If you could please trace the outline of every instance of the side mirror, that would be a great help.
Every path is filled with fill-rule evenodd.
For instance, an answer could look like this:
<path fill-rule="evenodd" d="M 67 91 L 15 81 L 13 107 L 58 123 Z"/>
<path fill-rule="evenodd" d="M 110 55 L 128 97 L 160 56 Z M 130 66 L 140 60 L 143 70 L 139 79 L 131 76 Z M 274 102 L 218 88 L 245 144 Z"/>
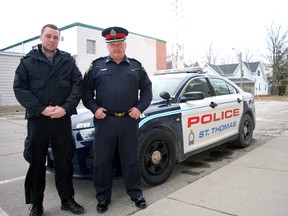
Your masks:
<path fill-rule="evenodd" d="M 202 93 L 204 92 L 186 92 L 183 97 L 180 98 L 180 102 L 183 102 L 197 100 L 201 100 L 205 98 L 204 94 Z"/>
<path fill-rule="evenodd" d="M 169 93 L 165 91 L 164 91 L 160 93 L 160 97 L 166 100 L 169 100 L 171 97 Z"/>

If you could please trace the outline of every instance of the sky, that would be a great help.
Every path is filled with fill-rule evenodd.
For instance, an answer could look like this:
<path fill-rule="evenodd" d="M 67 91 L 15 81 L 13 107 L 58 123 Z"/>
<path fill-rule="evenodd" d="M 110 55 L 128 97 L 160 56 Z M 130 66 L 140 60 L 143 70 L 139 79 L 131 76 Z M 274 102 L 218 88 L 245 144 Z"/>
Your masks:
<path fill-rule="evenodd" d="M 226 59 L 226 61 L 237 61 L 237 53 L 252 53 L 253 57 L 256 61 L 263 60 L 263 56 L 267 55 L 267 30 L 272 26 L 281 26 L 284 32 L 288 27 L 288 16 L 285 0 L 269 0 L 265 1 L 247 0 L 238 1 L 234 0 L 147 0 L 143 1 L 137 0 L 107 0 L 103 1 L 95 0 L 84 0 L 80 1 L 68 0 L 51 0 L 47 1 L 39 0 L 10 0 L 1 5 L 0 22 L 1 29 L 0 34 L 0 49 L 4 48 L 39 35 L 43 25 L 50 23 L 57 25 L 60 28 L 71 24 L 77 22 L 101 28 L 113 26 L 121 26 L 132 32 L 159 39 L 167 42 L 167 53 L 170 54 L 175 50 L 175 44 L 181 45 L 182 49 L 179 51 L 183 53 L 186 62 L 192 62 L 204 60 L 210 45 L 212 45 L 215 54 L 219 59 Z"/>

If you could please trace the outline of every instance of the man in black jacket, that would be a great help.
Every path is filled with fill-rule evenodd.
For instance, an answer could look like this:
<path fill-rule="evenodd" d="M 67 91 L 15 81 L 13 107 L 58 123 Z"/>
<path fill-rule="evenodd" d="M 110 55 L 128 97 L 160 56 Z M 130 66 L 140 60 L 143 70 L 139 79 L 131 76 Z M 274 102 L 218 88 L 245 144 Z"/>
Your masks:
<path fill-rule="evenodd" d="M 55 177 L 56 187 L 61 200 L 61 210 L 70 211 L 75 214 L 83 214 L 85 209 L 74 200 L 74 191 L 72 179 L 73 171 L 73 166 L 72 161 L 75 151 L 75 146 L 71 132 L 71 115 L 77 113 L 76 108 L 81 98 L 82 86 L 82 75 L 75 63 L 74 58 L 67 52 L 61 51 L 57 48 L 60 38 L 60 31 L 55 25 L 47 24 L 42 29 L 40 37 L 42 44 L 38 44 L 38 49 L 31 50 L 26 56 L 22 58 L 20 63 L 16 70 L 13 87 L 15 95 L 20 104 L 26 108 L 25 118 L 27 119 L 27 135 L 25 142 L 24 157 L 30 164 L 25 181 L 25 190 L 26 204 L 32 204 L 30 210 L 30 216 L 37 216 L 43 214 L 43 204 L 45 185 L 46 169 L 45 164 L 48 145 L 51 144 L 55 162 Z"/>

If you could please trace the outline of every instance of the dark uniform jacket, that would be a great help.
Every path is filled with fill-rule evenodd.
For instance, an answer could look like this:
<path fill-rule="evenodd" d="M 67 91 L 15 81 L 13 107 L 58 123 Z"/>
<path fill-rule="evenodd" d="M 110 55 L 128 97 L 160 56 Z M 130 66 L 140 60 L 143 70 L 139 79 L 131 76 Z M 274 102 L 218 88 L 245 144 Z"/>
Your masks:
<path fill-rule="evenodd" d="M 136 107 L 142 112 L 150 105 L 152 98 L 152 84 L 145 70 L 142 66 L 140 62 L 132 58 L 125 57 L 121 63 L 117 64 L 108 56 L 106 57 L 102 57 L 94 60 L 85 74 L 84 78 L 82 98 L 83 104 L 94 114 L 100 107 L 104 107 L 109 113 L 120 112 L 128 112 L 129 108 Z"/>
<path fill-rule="evenodd" d="M 43 53 L 41 49 L 42 45 L 38 45 L 38 49 L 34 49 L 21 59 L 21 61 L 15 73 L 14 85 L 13 85 L 15 96 L 21 105 L 26 108 L 26 113 L 25 118 L 27 119 L 33 117 L 39 117 L 45 108 L 50 105 L 54 106 L 58 105 L 65 109 L 66 113 L 70 115 L 77 113 L 76 108 L 81 98 L 82 86 L 82 75 L 77 66 L 73 57 L 68 53 L 57 49 L 53 62 L 50 61 Z"/>

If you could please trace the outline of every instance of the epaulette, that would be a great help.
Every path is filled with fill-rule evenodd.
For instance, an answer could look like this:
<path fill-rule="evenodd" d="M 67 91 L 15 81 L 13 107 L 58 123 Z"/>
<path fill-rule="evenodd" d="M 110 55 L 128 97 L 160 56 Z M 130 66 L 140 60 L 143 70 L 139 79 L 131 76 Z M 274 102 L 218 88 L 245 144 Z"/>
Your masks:
<path fill-rule="evenodd" d="M 92 61 L 93 62 L 94 62 L 105 59 L 108 57 L 106 56 L 102 56 L 104 57 L 100 57 Z"/>
<path fill-rule="evenodd" d="M 142 65 L 142 63 L 138 61 L 138 60 L 134 58 L 129 58 L 129 57 L 127 58 L 131 61 L 135 61 L 141 65 Z"/>

